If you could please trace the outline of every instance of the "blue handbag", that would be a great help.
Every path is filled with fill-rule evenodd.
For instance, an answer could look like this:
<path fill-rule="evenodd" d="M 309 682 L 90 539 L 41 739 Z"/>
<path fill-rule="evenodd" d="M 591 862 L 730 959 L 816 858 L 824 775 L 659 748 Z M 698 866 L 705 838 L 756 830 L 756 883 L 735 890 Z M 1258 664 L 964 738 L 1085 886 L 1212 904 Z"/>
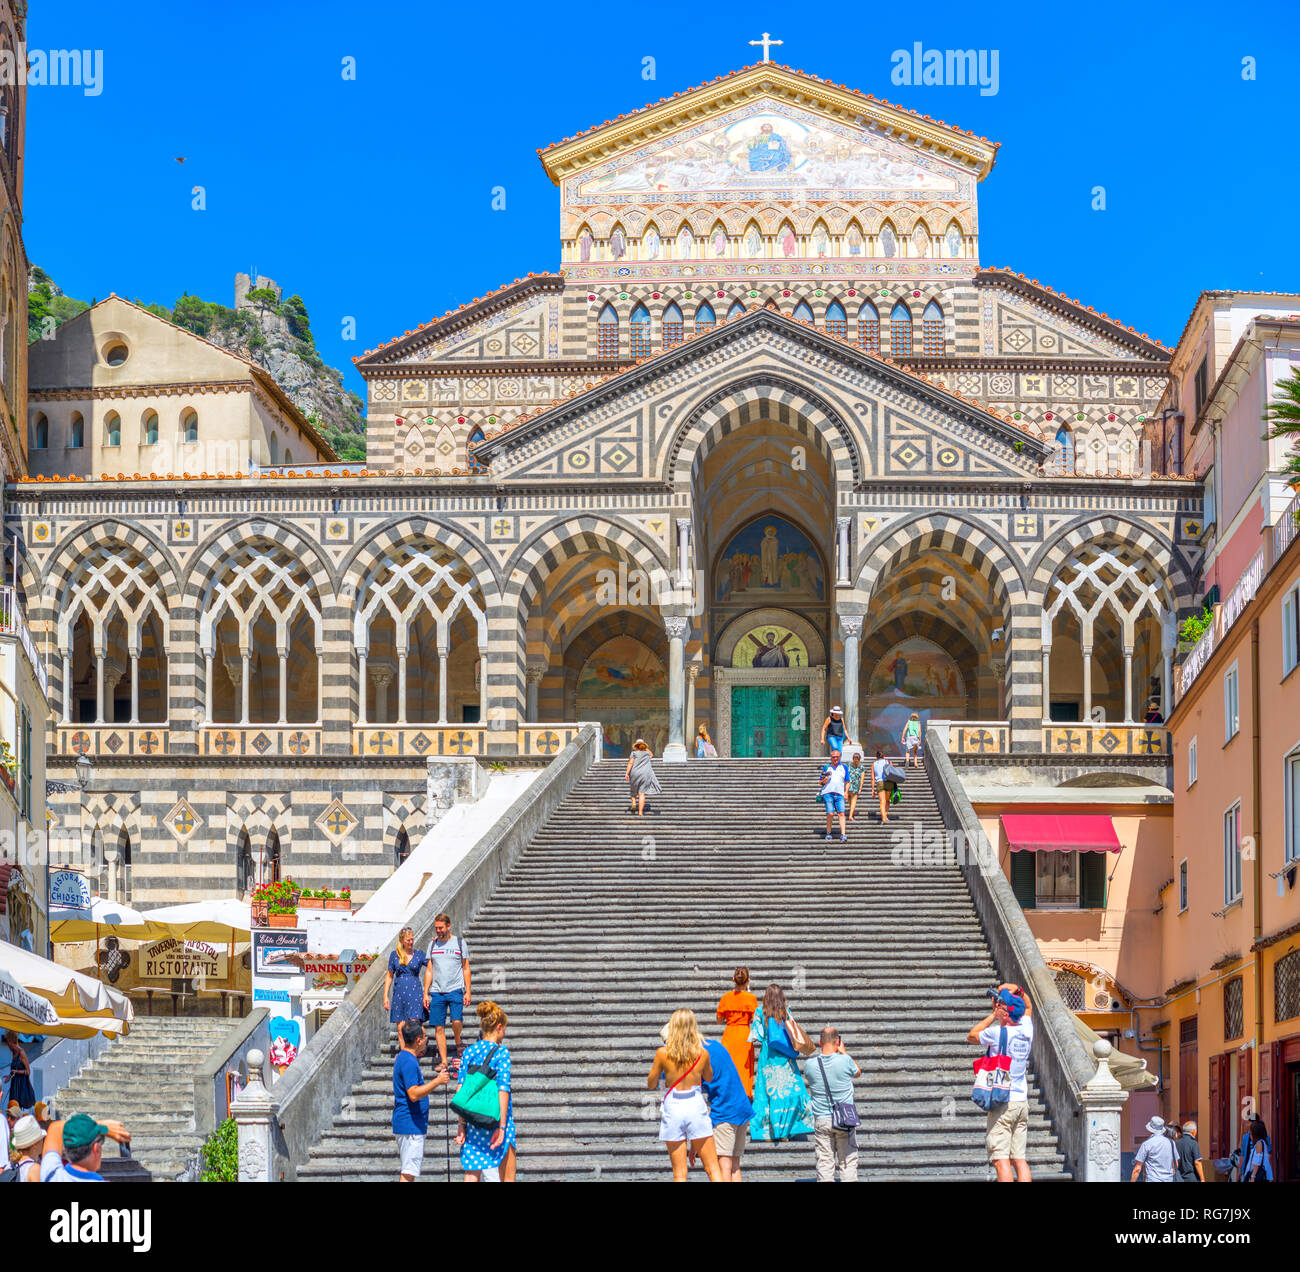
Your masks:
<path fill-rule="evenodd" d="M 769 1018 L 767 1022 L 767 1041 L 769 1051 L 787 1058 L 797 1059 L 799 1053 L 791 1043 L 787 1029 L 783 1023 Z"/>

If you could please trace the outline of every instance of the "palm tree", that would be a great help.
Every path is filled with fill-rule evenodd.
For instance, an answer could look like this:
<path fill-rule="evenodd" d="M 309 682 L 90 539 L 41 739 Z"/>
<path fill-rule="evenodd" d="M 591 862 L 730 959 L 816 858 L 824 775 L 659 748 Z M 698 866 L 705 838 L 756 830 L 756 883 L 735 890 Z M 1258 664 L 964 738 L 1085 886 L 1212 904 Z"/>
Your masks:
<path fill-rule="evenodd" d="M 1263 420 L 1271 426 L 1267 438 L 1272 439 L 1284 437 L 1294 439 L 1292 452 L 1287 458 L 1284 468 L 1291 476 L 1293 486 L 1300 484 L 1300 452 L 1294 448 L 1300 443 L 1300 371 L 1293 371 L 1289 377 L 1278 382 L 1275 388 L 1276 396 L 1267 406 Z"/>

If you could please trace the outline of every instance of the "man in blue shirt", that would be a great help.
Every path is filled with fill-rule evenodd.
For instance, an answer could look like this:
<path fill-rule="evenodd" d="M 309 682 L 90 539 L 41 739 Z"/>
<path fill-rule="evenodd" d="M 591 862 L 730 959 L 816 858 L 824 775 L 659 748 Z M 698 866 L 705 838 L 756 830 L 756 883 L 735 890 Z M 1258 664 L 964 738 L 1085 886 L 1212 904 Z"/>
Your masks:
<path fill-rule="evenodd" d="M 854 1102 L 853 1079 L 861 1075 L 859 1067 L 847 1052 L 837 1030 L 828 1024 L 821 1032 L 819 1053 L 801 1061 L 813 1116 L 815 1150 L 818 1182 L 834 1182 L 837 1165 L 843 1182 L 856 1182 L 858 1177 L 858 1148 L 855 1130 L 836 1129 L 834 1122 L 834 1104 Z"/>
<path fill-rule="evenodd" d="M 400 1182 L 412 1182 L 418 1177 L 422 1163 L 428 1126 L 429 1092 L 450 1081 L 450 1075 L 444 1068 L 427 1083 L 421 1082 L 422 1074 L 419 1061 L 426 1049 L 427 1041 L 422 1022 L 414 1019 L 402 1022 L 399 1031 L 399 1047 L 393 1071 L 394 1105 L 392 1128 L 397 1139 L 401 1160 Z"/>
<path fill-rule="evenodd" d="M 130 1135 L 120 1122 L 111 1120 L 101 1125 L 87 1114 L 78 1114 L 64 1122 L 54 1121 L 47 1129 L 40 1169 L 40 1182 L 105 1182 L 99 1172 L 102 1165 L 102 1145 L 106 1137 L 129 1145 Z"/>
<path fill-rule="evenodd" d="M 709 1106 L 715 1148 L 717 1153 L 722 1182 L 741 1182 L 741 1160 L 748 1138 L 748 1126 L 754 1112 L 736 1065 L 721 1041 L 705 1040 L 704 1044 L 711 1062 L 712 1079 L 701 1084 Z"/>

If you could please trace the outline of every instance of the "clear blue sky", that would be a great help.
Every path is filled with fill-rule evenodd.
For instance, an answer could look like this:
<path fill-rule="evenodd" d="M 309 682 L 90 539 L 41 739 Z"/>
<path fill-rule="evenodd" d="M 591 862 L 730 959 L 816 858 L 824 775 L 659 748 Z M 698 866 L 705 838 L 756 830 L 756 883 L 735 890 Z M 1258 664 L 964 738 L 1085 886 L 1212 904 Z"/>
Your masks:
<path fill-rule="evenodd" d="M 81 299 L 116 293 L 169 304 L 184 290 L 230 305 L 236 271 L 257 269 L 305 298 L 320 352 L 360 390 L 352 356 L 522 274 L 558 266 L 558 193 L 543 172 L 534 149 L 757 59 L 746 42 L 766 30 L 785 41 L 773 59 L 898 103 L 1002 142 L 998 163 L 981 187 L 981 262 L 1012 267 L 1172 344 L 1200 288 L 1300 289 L 1290 212 L 1277 193 L 1294 186 L 1292 104 L 1300 71 L 1300 35 L 1282 6 L 1054 4 L 972 19 L 969 5 L 931 4 L 899 19 L 844 7 L 650 5 L 602 6 L 289 3 L 91 3 L 87 0 L 33 0 L 28 49 L 102 49 L 103 92 L 89 97 L 76 87 L 28 88 L 25 240 L 30 258 Z M 926 48 L 997 49 L 1000 91 L 988 97 L 969 87 L 897 87 L 890 82 L 891 52 L 920 40 Z M 490 209 L 492 187 L 506 187 L 506 211 Z M 1092 187 L 1105 186 L 1107 210 L 1092 211 Z M 192 186 L 205 187 L 206 211 L 191 210 Z M 344 316 L 356 317 L 357 340 L 341 339 Z M 1244 56 L 1257 58 L 1256 80 L 1242 80 Z M 356 81 L 341 77 L 343 58 L 356 58 Z M 642 79 L 642 58 L 656 58 L 656 79 Z"/>

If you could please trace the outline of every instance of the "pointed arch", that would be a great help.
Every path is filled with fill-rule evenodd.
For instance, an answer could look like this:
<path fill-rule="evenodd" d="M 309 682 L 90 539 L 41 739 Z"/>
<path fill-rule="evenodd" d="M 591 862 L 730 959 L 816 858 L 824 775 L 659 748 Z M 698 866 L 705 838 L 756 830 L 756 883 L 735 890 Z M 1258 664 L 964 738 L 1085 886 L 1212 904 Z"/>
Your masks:
<path fill-rule="evenodd" d="M 825 330 L 828 335 L 844 340 L 847 336 L 847 318 L 844 308 L 838 301 L 832 300 L 826 308 L 824 323 Z"/>
<path fill-rule="evenodd" d="M 730 238 L 723 222 L 719 219 L 714 224 L 709 234 L 708 255 L 714 259 L 724 259 L 730 255 Z"/>
<path fill-rule="evenodd" d="M 857 339 L 858 347 L 865 352 L 875 355 L 880 354 L 880 320 L 878 310 L 870 300 L 865 300 L 859 308 L 857 322 Z"/>
<path fill-rule="evenodd" d="M 962 258 L 965 254 L 965 235 L 959 222 L 954 218 L 949 224 L 945 233 L 944 244 L 944 254 L 950 258 Z"/>
<path fill-rule="evenodd" d="M 810 323 L 814 322 L 814 317 L 812 309 L 806 301 L 800 301 L 794 308 L 792 316 L 795 320 Z"/>
<path fill-rule="evenodd" d="M 744 315 L 747 311 L 746 307 L 743 302 L 738 299 L 733 301 L 725 316 L 728 322 Z"/>
<path fill-rule="evenodd" d="M 865 236 L 856 217 L 850 221 L 846 229 L 844 237 L 844 254 L 852 258 L 862 257 L 865 253 Z"/>
<path fill-rule="evenodd" d="M 454 431 L 449 424 L 444 424 L 433 437 L 431 458 L 434 466 L 447 471 L 456 466 L 457 455 L 460 448 Z M 286 449 L 285 458 L 286 465 L 291 462 L 289 453 Z"/>
<path fill-rule="evenodd" d="M 942 356 L 945 351 L 944 318 L 943 310 L 936 300 L 931 300 L 926 306 L 922 315 L 922 354 L 928 356 Z"/>
<path fill-rule="evenodd" d="M 676 259 L 693 259 L 695 255 L 695 236 L 688 223 L 683 222 L 675 238 L 674 245 L 674 255 Z"/>
<path fill-rule="evenodd" d="M 611 303 L 607 303 L 600 312 L 597 323 L 597 356 L 604 358 L 616 358 L 619 354 L 619 320 L 617 311 Z"/>
<path fill-rule="evenodd" d="M 651 220 L 643 230 L 639 244 L 639 254 L 641 260 L 657 260 L 663 253 L 663 239 L 655 222 Z"/>
<path fill-rule="evenodd" d="M 478 445 L 486 440 L 482 429 L 476 426 L 467 439 L 466 456 L 467 466 L 470 472 L 480 472 L 487 471 L 488 465 L 479 461 L 475 455 L 475 449 Z"/>
<path fill-rule="evenodd" d="M 621 223 L 616 222 L 610 232 L 608 243 L 608 253 L 611 260 L 618 261 L 623 259 L 628 253 L 628 236 Z"/>
<path fill-rule="evenodd" d="M 1049 472 L 1056 475 L 1075 475 L 1075 442 L 1074 435 L 1069 425 L 1063 422 L 1057 429 L 1053 439 L 1056 449 L 1048 465 Z"/>
<path fill-rule="evenodd" d="M 913 348 L 913 317 L 910 309 L 904 301 L 898 300 L 890 314 L 890 354 L 894 359 L 911 357 Z"/>
<path fill-rule="evenodd" d="M 742 241 L 742 255 L 748 259 L 759 259 L 765 255 L 765 243 L 763 234 L 756 220 L 750 220 L 746 227 Z"/>
<path fill-rule="evenodd" d="M 832 255 L 832 243 L 830 233 L 824 221 L 820 219 L 814 225 L 809 241 L 810 255 L 814 257 L 824 258 Z"/>
<path fill-rule="evenodd" d="M 649 357 L 652 351 L 651 336 L 651 323 L 650 314 L 644 303 L 638 303 L 631 313 L 629 323 L 629 355 L 634 358 Z"/>
<path fill-rule="evenodd" d="M 876 236 L 877 255 L 886 258 L 892 258 L 898 256 L 898 237 L 897 232 L 891 221 L 887 219 L 882 224 Z"/>
<path fill-rule="evenodd" d="M 924 220 L 918 220 L 914 226 L 909 237 L 909 255 L 913 257 L 927 257 L 931 255 L 932 249 L 931 235 L 928 226 Z"/>
<path fill-rule="evenodd" d="M 584 223 L 579 229 L 574 241 L 574 245 L 578 260 L 585 263 L 592 261 L 596 248 L 596 240 L 589 225 Z"/>
<path fill-rule="evenodd" d="M 799 252 L 799 242 L 793 227 L 787 219 L 781 223 L 777 235 L 777 255 L 786 259 L 791 259 L 797 256 Z"/>
<path fill-rule="evenodd" d="M 663 311 L 661 318 L 662 341 L 664 349 L 672 348 L 682 343 L 684 338 L 684 328 L 683 317 L 680 307 L 673 301 Z"/>
<path fill-rule="evenodd" d="M 715 312 L 711 304 L 706 301 L 700 304 L 696 311 L 694 328 L 696 333 L 713 329 L 716 325 L 716 317 Z"/>

